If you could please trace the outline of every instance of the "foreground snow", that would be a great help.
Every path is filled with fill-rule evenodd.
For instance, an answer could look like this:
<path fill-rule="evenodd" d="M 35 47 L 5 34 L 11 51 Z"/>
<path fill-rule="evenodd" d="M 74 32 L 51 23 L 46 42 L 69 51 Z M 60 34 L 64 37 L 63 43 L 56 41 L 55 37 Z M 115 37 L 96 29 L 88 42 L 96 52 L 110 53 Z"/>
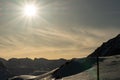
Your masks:
<path fill-rule="evenodd" d="M 120 75 L 119 77 L 120 71 L 119 67 L 120 69 L 120 56 L 114 56 L 112 57 L 106 57 L 104 61 L 102 62 L 100 62 L 100 80 L 120 80 Z M 95 66 L 90 69 L 81 73 L 71 76 L 63 78 L 63 80 L 97 80 L 96 70 L 96 66 Z"/>

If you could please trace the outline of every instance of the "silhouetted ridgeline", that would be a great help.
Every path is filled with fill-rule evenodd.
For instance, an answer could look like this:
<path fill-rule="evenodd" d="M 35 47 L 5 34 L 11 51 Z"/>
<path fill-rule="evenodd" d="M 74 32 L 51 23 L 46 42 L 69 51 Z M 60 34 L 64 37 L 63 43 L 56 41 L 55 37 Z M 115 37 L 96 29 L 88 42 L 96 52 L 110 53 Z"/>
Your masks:
<path fill-rule="evenodd" d="M 0 65 L 0 67 L 3 67 L 4 66 L 11 74 L 16 75 L 23 75 L 28 74 L 26 75 L 30 74 L 35 75 L 39 75 L 52 70 L 58 67 L 59 67 L 67 61 L 68 60 L 63 59 L 53 60 L 49 60 L 42 58 L 38 58 L 40 59 L 36 58 L 34 60 L 27 58 L 22 58 L 20 59 L 14 58 L 7 60 L 6 60 L 2 58 L 0 58 L 0 60 L 1 64 L 4 64 L 2 65 Z"/>
<path fill-rule="evenodd" d="M 120 55 L 120 33 L 119 35 L 112 39 L 111 39 L 104 43 L 91 54 L 87 57 L 94 57 L 98 55 L 99 56 L 101 57 L 104 56 L 102 57 L 107 56 Z"/>

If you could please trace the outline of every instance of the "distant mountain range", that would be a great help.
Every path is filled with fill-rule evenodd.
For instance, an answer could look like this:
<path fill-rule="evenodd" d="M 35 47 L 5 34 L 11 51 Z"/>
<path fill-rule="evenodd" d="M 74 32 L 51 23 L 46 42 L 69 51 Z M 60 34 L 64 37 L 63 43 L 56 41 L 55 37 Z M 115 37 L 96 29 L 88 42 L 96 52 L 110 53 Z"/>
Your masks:
<path fill-rule="evenodd" d="M 9 78 L 9 74 L 11 76 L 26 75 L 39 75 L 50 71 L 56 68 L 61 66 L 63 64 L 67 62 L 67 60 L 63 59 L 53 60 L 49 60 L 42 58 L 36 58 L 33 60 L 28 58 L 24 58 L 18 59 L 14 58 L 7 60 L 6 60 L 2 58 L 0 58 L 0 79 L 5 80 L 6 79 L 2 79 L 5 75 L 7 79 L 8 76 Z M 3 73 L 4 71 L 4 75 Z"/>

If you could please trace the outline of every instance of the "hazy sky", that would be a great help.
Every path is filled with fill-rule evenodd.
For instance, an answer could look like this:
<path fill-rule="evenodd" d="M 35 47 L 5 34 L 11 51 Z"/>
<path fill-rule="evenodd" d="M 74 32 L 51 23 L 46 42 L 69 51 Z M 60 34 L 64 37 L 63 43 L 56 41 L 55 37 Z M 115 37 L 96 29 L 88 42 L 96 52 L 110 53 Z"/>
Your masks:
<path fill-rule="evenodd" d="M 21 58 L 22 57 L 28 57 L 32 58 L 37 57 L 42 57 L 50 59 L 62 58 L 66 58 L 81 57 L 86 56 L 91 53 L 105 41 L 106 41 L 120 33 L 120 0 L 34 0 L 34 4 L 39 8 L 37 16 L 33 18 L 23 17 L 22 10 L 25 3 L 32 3 L 33 0 L 0 0 L 0 57 L 6 58 L 7 59 L 13 57 Z"/>

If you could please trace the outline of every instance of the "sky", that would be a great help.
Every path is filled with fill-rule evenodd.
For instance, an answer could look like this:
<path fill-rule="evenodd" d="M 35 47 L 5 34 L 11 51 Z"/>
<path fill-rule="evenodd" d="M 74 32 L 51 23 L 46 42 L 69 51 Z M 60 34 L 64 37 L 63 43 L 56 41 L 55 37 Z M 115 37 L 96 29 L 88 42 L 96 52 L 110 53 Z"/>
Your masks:
<path fill-rule="evenodd" d="M 0 0 L 0 57 L 8 59 L 13 57 L 16 58 L 23 58 L 27 57 L 32 58 L 42 58 L 53 59 L 64 58 L 68 59 L 75 58 L 79 58 L 84 57 L 90 54 L 98 47 L 104 42 L 116 36 L 120 33 L 120 4 L 119 6 L 120 0 Z M 29 4 L 32 3 L 39 8 L 37 12 L 38 12 L 36 16 L 31 18 L 23 15 L 23 11 L 24 7 L 25 4 Z"/>

